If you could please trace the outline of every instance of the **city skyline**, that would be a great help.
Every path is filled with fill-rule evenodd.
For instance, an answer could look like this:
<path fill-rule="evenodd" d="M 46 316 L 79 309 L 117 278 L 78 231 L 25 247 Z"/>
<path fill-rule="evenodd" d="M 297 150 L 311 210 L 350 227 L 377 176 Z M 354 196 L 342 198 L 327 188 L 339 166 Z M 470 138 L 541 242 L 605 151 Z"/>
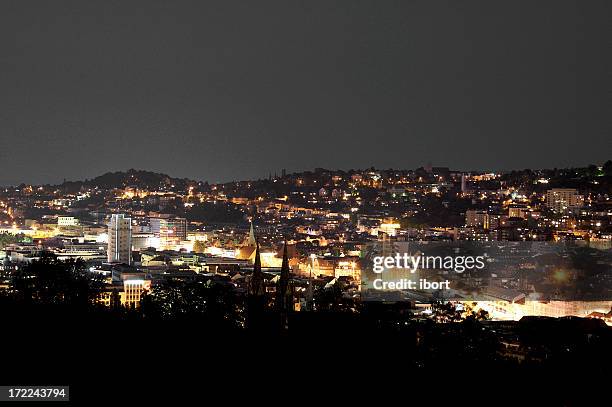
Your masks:
<path fill-rule="evenodd" d="M 428 397 L 435 403 L 507 404 L 584 405 L 603 392 L 591 376 L 609 378 L 612 364 L 612 236 L 611 1 L 361 0 L 101 0 L 0 1 L 0 314 L 3 320 L 0 401 L 95 402 L 105 404 L 169 400 L 177 405 L 209 400 L 282 401 L 285 389 L 298 401 L 335 394 L 346 404 L 366 391 L 381 396 Z"/>
<path fill-rule="evenodd" d="M 513 168 L 500 170 L 496 170 L 472 168 L 468 170 L 433 164 L 430 162 L 423 165 L 409 168 L 405 167 L 396 167 L 384 168 L 372 166 L 368 167 L 342 168 L 332 168 L 314 167 L 293 171 L 289 171 L 285 168 L 273 170 L 263 174 L 249 178 L 228 180 L 224 181 L 216 182 L 206 179 L 176 176 L 173 174 L 166 173 L 151 169 L 135 168 L 128 168 L 116 170 L 108 170 L 98 174 L 94 174 L 89 177 L 81 177 L 65 178 L 57 182 L 45 183 L 38 184 L 30 182 L 22 182 L 18 184 L 0 184 L 0 188 L 13 188 L 21 185 L 40 186 L 52 186 L 75 182 L 75 183 L 92 181 L 98 178 L 110 175 L 129 174 L 133 172 L 160 175 L 176 180 L 183 180 L 201 183 L 208 183 L 212 185 L 221 185 L 230 184 L 236 182 L 244 182 L 265 180 L 271 178 L 282 178 L 286 175 L 295 175 L 311 173 L 320 170 L 331 172 L 342 172 L 346 173 L 355 172 L 359 173 L 371 170 L 384 172 L 389 171 L 409 172 L 421 169 L 427 170 L 428 165 L 434 168 L 444 168 L 456 173 L 473 174 L 509 174 L 513 172 L 528 170 L 535 171 L 551 171 L 555 170 L 564 171 L 585 169 L 593 165 L 598 168 L 602 168 L 608 162 L 612 160 L 607 160 L 604 162 L 592 162 L 582 166 L 576 166 L 548 168 L 544 167 L 522 168 Z"/>
<path fill-rule="evenodd" d="M 0 185 L 27 183 L 59 183 L 65 178 L 89 178 L 109 171 L 144 168 L 188 178 L 219 182 L 263 177 L 281 167 L 290 172 L 313 168 L 414 168 L 428 163 L 466 170 L 580 166 L 607 160 L 610 146 L 607 90 L 611 81 L 605 70 L 610 64 L 606 32 L 609 2 L 465 3 L 458 5 L 429 2 L 400 3 L 361 2 L 342 7 L 321 3 L 263 2 L 253 5 L 230 2 L 145 2 L 72 2 L 60 3 L 36 2 L 3 4 L 0 13 L 5 63 L 0 65 L 1 104 L 6 107 L 0 115 L 0 133 L 5 144 L 0 151 Z"/>
<path fill-rule="evenodd" d="M 321 169 L 246 182 L 209 184 L 141 171 L 106 174 L 96 179 L 56 186 L 30 186 L 0 189 L 0 249 L 5 287 L 17 287 L 14 272 L 27 263 L 56 258 L 59 262 L 78 259 L 90 274 L 105 280 L 105 289 L 91 301 L 108 306 L 139 306 L 144 291 L 163 288 L 173 280 L 231 279 L 249 292 L 248 276 L 257 276 L 260 286 L 267 278 L 259 272 L 266 269 L 270 287 L 276 283 L 274 275 L 281 267 L 290 268 L 294 284 L 306 284 L 315 276 L 324 287 L 335 279 L 349 283 L 342 288 L 351 299 L 359 297 L 362 304 L 392 296 L 408 301 L 415 286 L 404 285 L 418 268 L 428 275 L 420 289 L 449 290 L 447 298 L 474 299 L 484 310 L 489 299 L 514 300 L 504 308 L 487 308 L 490 318 L 519 320 L 524 315 L 552 316 L 567 315 L 604 319 L 612 325 L 607 276 L 610 265 L 610 191 L 612 167 L 611 159 L 603 165 L 585 168 L 468 174 L 443 167 L 426 166 L 412 170 L 360 170 L 348 172 Z M 312 295 L 296 287 L 296 310 L 312 309 Z M 549 297 L 566 301 L 536 308 L 532 299 Z M 413 258 L 408 275 L 396 274 L 406 267 L 409 256 Z M 387 260 L 400 261 L 403 252 L 404 266 L 390 266 Z M 573 288 L 591 286 L 587 293 Z M 575 302 L 589 298 L 584 307 Z M 376 277 L 386 271 L 385 279 Z"/>

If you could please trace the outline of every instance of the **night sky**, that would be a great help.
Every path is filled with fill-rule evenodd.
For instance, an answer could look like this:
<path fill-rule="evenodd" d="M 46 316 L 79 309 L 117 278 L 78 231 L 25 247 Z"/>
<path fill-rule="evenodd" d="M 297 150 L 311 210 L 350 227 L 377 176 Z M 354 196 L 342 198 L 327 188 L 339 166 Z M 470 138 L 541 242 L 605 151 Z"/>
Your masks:
<path fill-rule="evenodd" d="M 106 172 L 136 168 L 214 182 L 265 177 L 286 167 L 288 172 L 320 168 L 415 168 L 430 163 L 455 169 L 506 169 L 579 166 L 612 159 L 611 81 L 612 64 L 611 1 L 290 1 L 108 1 L 37 1 L 17 0 L 0 2 L 0 184 L 49 183 L 90 178 Z"/>

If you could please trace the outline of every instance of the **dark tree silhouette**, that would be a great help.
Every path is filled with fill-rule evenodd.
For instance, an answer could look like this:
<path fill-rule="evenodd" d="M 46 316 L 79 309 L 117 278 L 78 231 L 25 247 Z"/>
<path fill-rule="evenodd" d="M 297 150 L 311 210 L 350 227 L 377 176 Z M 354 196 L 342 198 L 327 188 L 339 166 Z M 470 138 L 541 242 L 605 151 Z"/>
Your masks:
<path fill-rule="evenodd" d="M 87 270 L 85 262 L 81 259 L 62 261 L 52 254 L 44 253 L 39 259 L 14 271 L 11 277 L 9 288 L 9 293 L 15 300 L 29 304 L 68 305 L 84 309 L 98 301 L 103 284 L 102 278 L 96 274 L 91 273 Z"/>
<path fill-rule="evenodd" d="M 237 328 L 243 324 L 243 309 L 242 305 L 230 286 L 213 282 L 209 280 L 205 281 L 185 282 L 171 280 L 164 284 L 156 286 L 141 298 L 141 310 L 144 317 L 148 319 L 159 320 L 191 320 L 205 322 L 209 325 L 228 328 Z"/>

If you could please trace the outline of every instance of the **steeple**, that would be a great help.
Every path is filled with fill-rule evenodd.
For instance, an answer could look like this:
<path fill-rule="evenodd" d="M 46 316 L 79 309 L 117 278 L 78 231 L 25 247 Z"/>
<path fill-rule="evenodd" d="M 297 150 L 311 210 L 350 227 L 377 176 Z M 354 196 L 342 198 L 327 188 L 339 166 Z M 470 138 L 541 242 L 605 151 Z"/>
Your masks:
<path fill-rule="evenodd" d="M 254 228 L 252 221 L 250 223 L 250 228 L 248 236 L 243 240 L 241 245 L 236 254 L 236 258 L 241 260 L 245 260 L 254 261 L 253 256 L 256 250 L 257 242 L 255 237 Z"/>
<path fill-rule="evenodd" d="M 247 300 L 247 314 L 246 323 L 248 328 L 255 332 L 260 331 L 264 328 L 266 304 L 265 287 L 264 277 L 261 268 L 261 263 L 259 246 L 256 242 L 256 251 L 253 272 L 248 281 Z"/>
<path fill-rule="evenodd" d="M 257 244 L 255 236 L 253 223 L 251 219 L 250 225 L 250 229 L 249 234 L 247 241 L 247 246 L 256 246 Z"/>
<path fill-rule="evenodd" d="M 279 311 L 288 309 L 288 305 L 286 300 L 288 295 L 289 289 L 289 277 L 290 271 L 287 250 L 287 244 L 285 241 L 283 252 L 283 256 L 280 277 L 278 284 L 276 295 L 276 306 Z"/>
<path fill-rule="evenodd" d="M 256 251 L 255 255 L 253 273 L 252 273 L 248 288 L 248 294 L 251 296 L 263 296 L 265 293 L 264 278 L 263 273 L 261 269 L 261 264 L 259 244 L 256 242 Z"/>
<path fill-rule="evenodd" d="M 287 314 L 291 309 L 293 301 L 290 284 L 289 286 L 290 273 L 287 244 L 285 241 L 283 251 L 283 257 L 279 281 L 277 286 L 275 306 L 278 313 L 280 313 L 280 317 L 281 329 L 287 329 L 287 323 L 288 321 Z"/>

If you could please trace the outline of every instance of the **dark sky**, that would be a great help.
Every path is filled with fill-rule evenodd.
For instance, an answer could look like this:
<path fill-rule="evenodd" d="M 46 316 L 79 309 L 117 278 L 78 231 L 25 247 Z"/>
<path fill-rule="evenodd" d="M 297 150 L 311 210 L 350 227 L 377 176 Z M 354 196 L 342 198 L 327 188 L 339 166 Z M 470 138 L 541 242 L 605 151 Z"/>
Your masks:
<path fill-rule="evenodd" d="M 85 1 L 39 1 L 17 0 L 0 2 L 0 184 L 53 182 L 88 178 L 110 171 L 138 168 L 209 181 L 257 178 L 285 169 L 393 167 L 414 168 L 428 163 L 466 170 L 578 166 L 612 159 L 610 107 L 612 54 L 611 1 L 332 1 L 227 1 Z"/>

